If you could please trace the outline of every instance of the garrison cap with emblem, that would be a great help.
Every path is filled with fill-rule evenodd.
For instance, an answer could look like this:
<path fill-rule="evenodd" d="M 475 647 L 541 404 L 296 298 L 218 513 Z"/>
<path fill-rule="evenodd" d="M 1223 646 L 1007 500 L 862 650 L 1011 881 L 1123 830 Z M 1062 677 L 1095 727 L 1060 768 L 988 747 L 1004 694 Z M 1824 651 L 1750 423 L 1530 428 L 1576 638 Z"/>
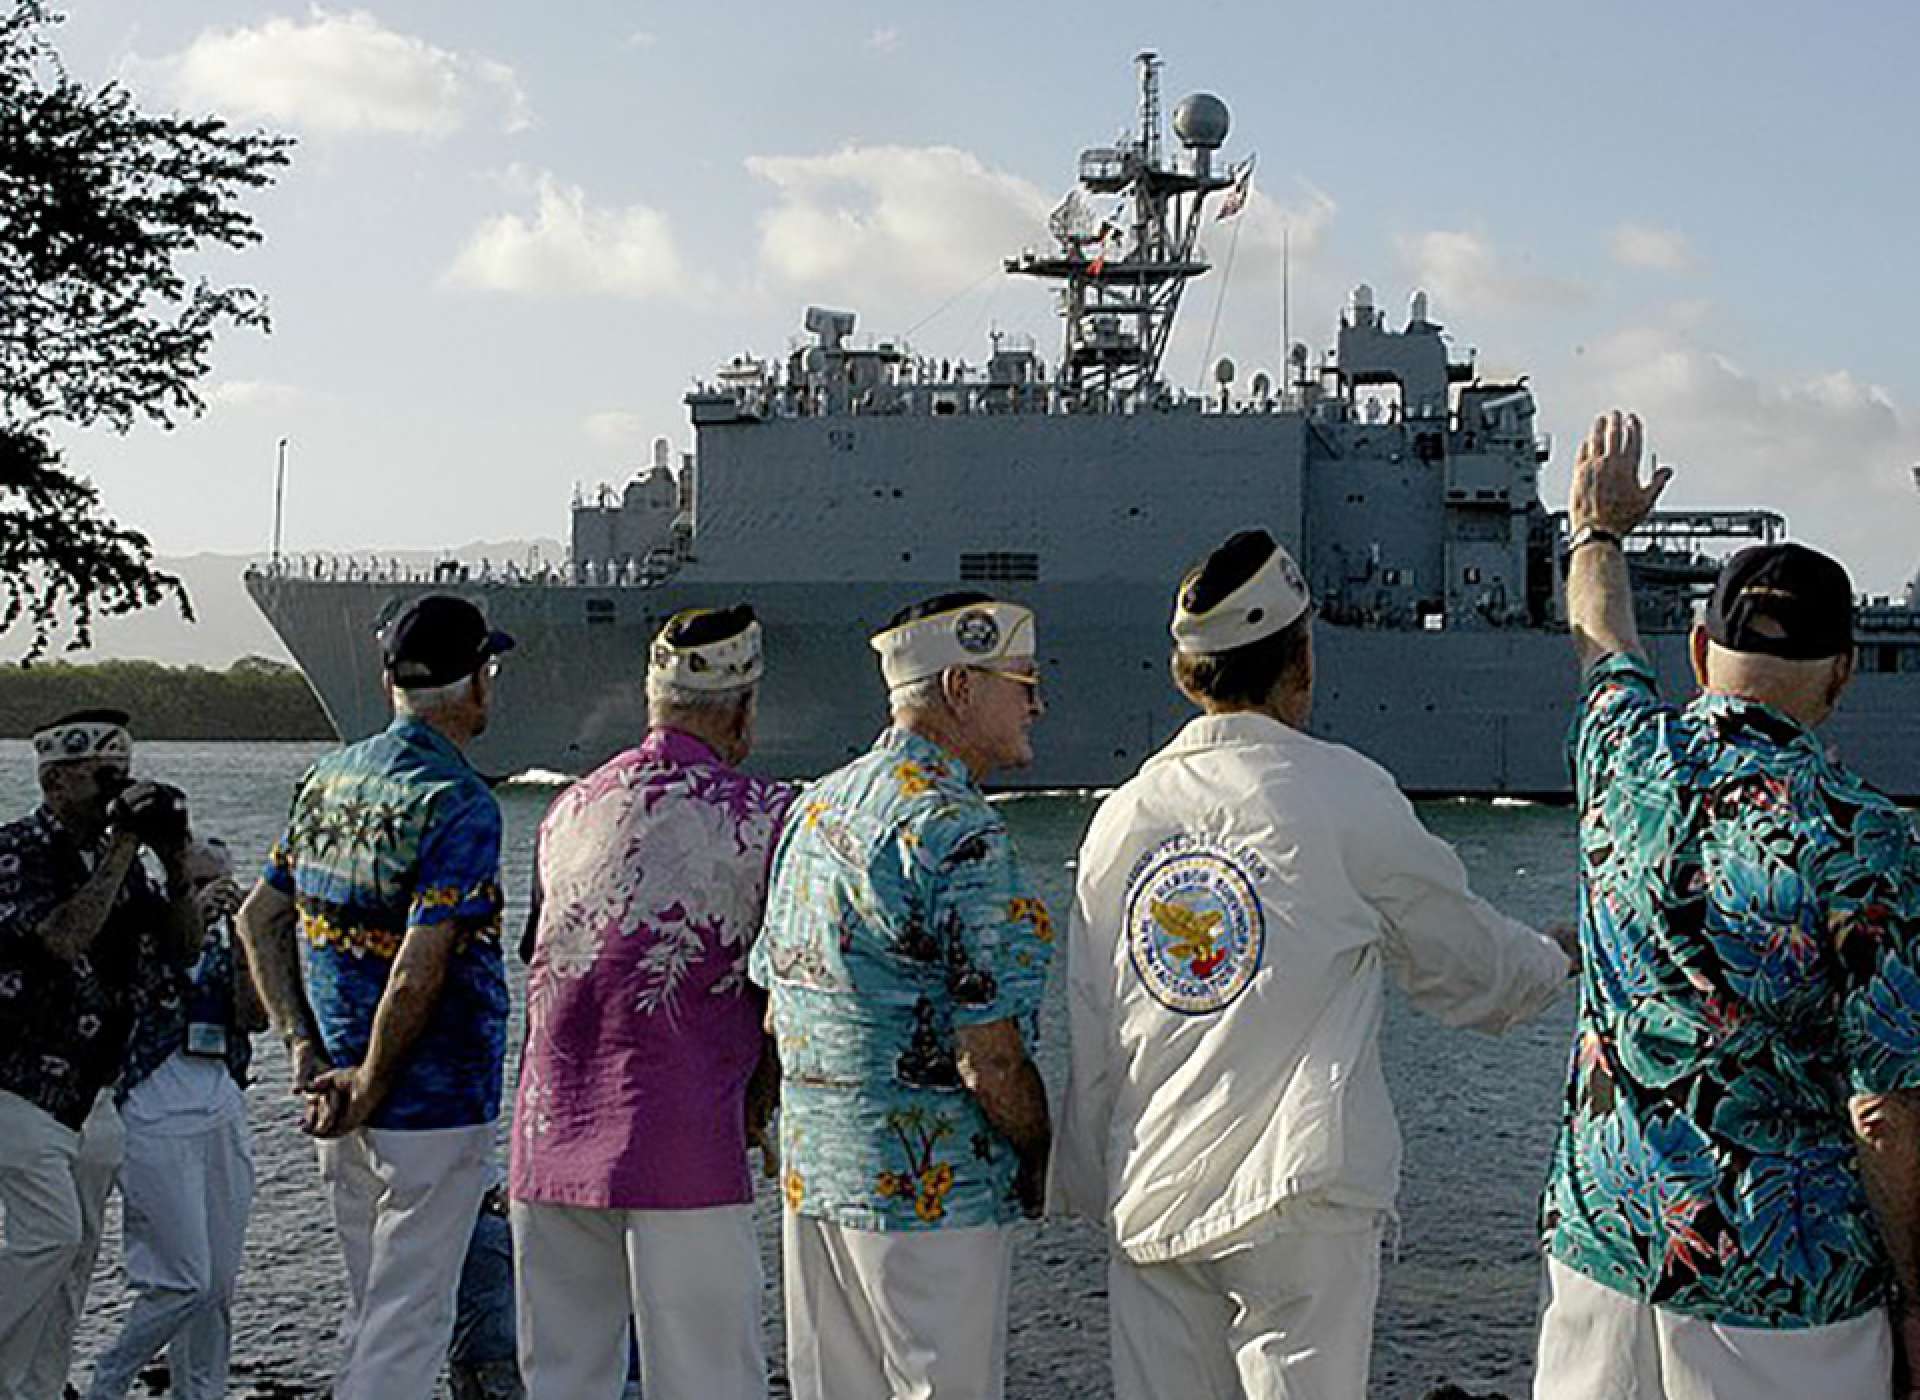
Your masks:
<path fill-rule="evenodd" d="M 676 686 L 698 691 L 719 692 L 741 688 L 756 683 L 763 674 L 762 630 L 750 605 L 741 604 L 719 609 L 686 609 L 670 618 L 654 640 L 649 651 L 649 672 Z"/>
<path fill-rule="evenodd" d="M 1215 654 L 1248 645 L 1284 630 L 1309 611 L 1312 602 L 1305 579 L 1291 555 L 1264 528 L 1236 532 L 1181 581 L 1170 631 L 1180 651 L 1195 655 Z"/>
<path fill-rule="evenodd" d="M 1036 652 L 1035 618 L 1032 611 L 1018 604 L 994 599 L 984 594 L 950 594 L 936 597 L 902 611 L 889 625 L 869 640 L 878 655 L 889 690 L 938 674 L 950 667 L 994 668 L 1008 662 L 1031 660 Z"/>
<path fill-rule="evenodd" d="M 130 717 L 124 710 L 95 708 L 69 713 L 36 730 L 31 736 L 37 767 L 43 769 L 55 764 L 91 759 L 111 759 L 126 765 L 131 760 L 132 744 L 129 728 Z"/>

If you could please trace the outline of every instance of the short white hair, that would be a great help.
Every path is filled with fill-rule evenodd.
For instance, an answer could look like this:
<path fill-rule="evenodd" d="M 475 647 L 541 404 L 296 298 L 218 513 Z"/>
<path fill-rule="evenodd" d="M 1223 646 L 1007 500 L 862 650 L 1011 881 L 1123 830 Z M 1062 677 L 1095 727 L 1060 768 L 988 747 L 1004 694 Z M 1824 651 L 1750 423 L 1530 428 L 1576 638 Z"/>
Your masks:
<path fill-rule="evenodd" d="M 677 684 L 661 673 L 650 671 L 646 679 L 645 692 L 650 716 L 671 712 L 725 713 L 752 701 L 757 687 L 753 684 L 722 690 L 699 690 Z"/>
<path fill-rule="evenodd" d="M 945 672 L 941 671 L 894 687 L 889 690 L 889 704 L 892 712 L 921 712 L 945 708 L 946 700 L 943 679 Z"/>
<path fill-rule="evenodd" d="M 397 686 L 393 687 L 397 705 L 407 715 L 417 716 L 435 713 L 467 699 L 475 683 L 477 672 L 441 686 L 404 688 Z"/>

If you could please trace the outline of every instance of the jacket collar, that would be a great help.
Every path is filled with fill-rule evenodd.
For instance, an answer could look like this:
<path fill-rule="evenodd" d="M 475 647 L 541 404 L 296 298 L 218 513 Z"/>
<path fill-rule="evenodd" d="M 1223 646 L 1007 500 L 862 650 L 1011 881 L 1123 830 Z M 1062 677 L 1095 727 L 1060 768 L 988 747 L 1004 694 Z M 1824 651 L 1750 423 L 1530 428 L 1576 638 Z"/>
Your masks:
<path fill-rule="evenodd" d="M 1219 714 L 1202 714 L 1189 721 L 1168 745 L 1147 761 L 1152 761 L 1208 749 L 1238 746 L 1288 744 L 1305 741 L 1309 737 L 1268 715 L 1249 710 Z"/>

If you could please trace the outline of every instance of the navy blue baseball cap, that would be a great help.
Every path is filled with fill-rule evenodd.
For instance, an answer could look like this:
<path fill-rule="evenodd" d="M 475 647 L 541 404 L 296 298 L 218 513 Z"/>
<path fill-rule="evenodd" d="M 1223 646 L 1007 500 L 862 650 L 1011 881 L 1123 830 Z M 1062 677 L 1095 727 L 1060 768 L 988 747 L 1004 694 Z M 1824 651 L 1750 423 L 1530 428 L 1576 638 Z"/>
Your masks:
<path fill-rule="evenodd" d="M 1711 640 L 1730 651 L 1763 654 L 1794 660 L 1820 660 L 1852 651 L 1853 594 L 1845 566 L 1828 556 L 1793 542 L 1751 546 L 1734 554 L 1723 564 L 1707 606 L 1704 623 Z"/>
<path fill-rule="evenodd" d="M 412 602 L 380 634 L 386 670 L 393 683 L 403 689 L 431 688 L 454 683 L 477 672 L 488 660 L 515 647 L 514 639 L 505 632 L 490 628 L 480 610 L 471 602 L 449 595 L 427 595 Z"/>

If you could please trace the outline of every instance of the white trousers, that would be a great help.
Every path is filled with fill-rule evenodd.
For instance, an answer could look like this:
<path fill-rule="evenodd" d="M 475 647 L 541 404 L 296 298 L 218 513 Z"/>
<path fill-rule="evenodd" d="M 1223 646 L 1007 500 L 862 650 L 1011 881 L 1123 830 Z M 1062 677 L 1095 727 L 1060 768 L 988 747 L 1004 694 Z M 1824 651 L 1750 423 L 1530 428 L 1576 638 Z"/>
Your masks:
<path fill-rule="evenodd" d="M 62 1395 L 72 1360 L 73 1339 L 98 1254 L 106 1204 L 120 1165 L 123 1142 L 121 1125 L 109 1091 L 99 1095 L 79 1134 L 23 1098 L 0 1090 L 0 1206 L 6 1217 L 6 1244 L 0 1251 L 0 1400 L 41 1400 Z"/>
<path fill-rule="evenodd" d="M 1114 1400 L 1156 1400 L 1176 1396 L 1208 1400 L 1353 1400 L 1366 1395 L 1375 1306 L 1379 1283 L 1380 1226 L 1372 1223 L 1346 1232 L 1287 1232 L 1219 1259 L 1138 1264 L 1116 1250 L 1108 1262 Z"/>
<path fill-rule="evenodd" d="M 788 1368 L 795 1400 L 1001 1400 L 1004 1384 L 1012 1232 L 1003 1226 L 886 1232 L 845 1228 L 788 1211 L 784 1218 L 784 1274 Z"/>
<path fill-rule="evenodd" d="M 254 1188 L 254 1171 L 244 1106 L 235 1094 L 235 1110 L 194 1132 L 172 1134 L 130 1127 L 121 1179 L 127 1268 L 134 1299 L 117 1339 L 96 1362 L 88 1400 L 116 1400 L 125 1395 L 140 1369 L 165 1347 L 169 1356 L 169 1394 L 183 1400 L 218 1400 L 226 1395 L 231 1344 L 230 1315 Z"/>
<path fill-rule="evenodd" d="M 1724 1326 L 1642 1303 L 1550 1258 L 1547 1262 L 1534 1390 L 1536 1400 L 1806 1400 L 1815 1396 L 1838 1400 L 1887 1400 L 1891 1393 L 1893 1354 L 1890 1324 L 1883 1309 L 1843 1323 L 1803 1329 L 1770 1329 Z"/>
<path fill-rule="evenodd" d="M 529 1400 L 618 1400 L 625 1390 L 629 1365 L 629 1316 L 638 1342 L 641 1390 L 647 1400 L 764 1400 L 768 1388 L 761 1320 L 763 1278 L 750 1204 L 689 1211 L 590 1209 L 514 1201 L 511 1207 L 520 1372 Z"/>
<path fill-rule="evenodd" d="M 320 1173 L 327 1186 L 348 1275 L 349 1307 L 341 1329 L 342 1360 L 334 1380 L 334 1400 L 430 1400 L 444 1363 L 451 1337 L 459 1275 L 490 1172 L 492 1124 L 451 1129 L 413 1131 L 365 1129 L 318 1144 Z"/>

